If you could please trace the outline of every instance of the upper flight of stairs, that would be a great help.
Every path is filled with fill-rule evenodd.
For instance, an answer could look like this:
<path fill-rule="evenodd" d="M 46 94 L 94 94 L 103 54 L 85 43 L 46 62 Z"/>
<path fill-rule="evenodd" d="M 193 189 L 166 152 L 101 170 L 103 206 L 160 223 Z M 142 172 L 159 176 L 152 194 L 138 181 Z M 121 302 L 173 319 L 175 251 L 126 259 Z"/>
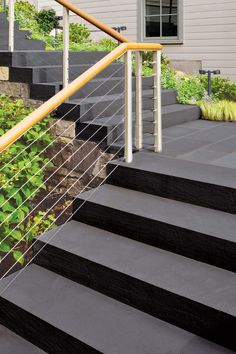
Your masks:
<path fill-rule="evenodd" d="M 14 32 L 15 44 L 15 49 L 18 50 L 44 50 L 45 48 L 45 43 L 41 41 L 37 40 L 30 40 L 27 38 L 31 35 L 29 31 L 19 30 L 19 26 L 17 22 L 15 22 Z M 5 13 L 0 13 L 0 51 L 6 50 L 7 52 L 8 48 L 9 24 L 7 20 L 6 15 Z"/>
<path fill-rule="evenodd" d="M 124 68 L 122 62 L 115 62 L 84 87 L 72 96 L 70 100 L 60 106 L 57 110 L 57 117 L 77 122 L 76 127 L 78 138 L 83 139 L 93 136 L 91 140 L 98 142 L 104 139 L 106 145 L 111 143 L 120 135 L 123 130 L 124 112 Z M 17 52 L 14 53 L 0 52 L 0 66 L 9 66 L 9 80 L 12 82 L 21 82 L 30 84 L 30 98 L 44 101 L 50 98 L 58 92 L 62 87 L 62 52 L 54 51 L 47 51 Z M 163 90 L 162 94 L 163 118 L 163 127 L 165 128 L 200 118 L 200 111 L 198 107 L 189 105 L 180 105 L 177 101 L 176 92 L 172 90 Z M 70 52 L 70 80 L 73 80 L 99 60 L 104 57 L 106 53 L 96 52 Z M 149 134 L 153 132 L 153 80 L 151 77 L 143 78 L 143 108 L 144 134 Z M 106 138 L 107 134 L 112 130 L 114 132 Z M 99 128 L 99 133 L 95 133 Z"/>
<path fill-rule="evenodd" d="M 74 219 L 61 228 L 53 239 L 54 230 L 42 236 L 35 247 L 36 259 L 0 297 L 0 323 L 45 351 L 51 353 L 80 353 L 175 354 L 223 354 L 232 353 L 229 349 L 236 351 L 235 331 L 236 321 L 236 247 L 235 232 L 236 228 L 235 207 L 236 174 L 234 170 L 185 161 L 177 161 L 149 152 L 134 153 L 134 162 L 128 165 L 120 161 L 113 161 L 108 167 L 108 172 L 114 171 L 107 182 L 94 193 L 90 190 L 74 199 Z M 0 292 L 14 276 L 12 275 L 1 283 Z"/>

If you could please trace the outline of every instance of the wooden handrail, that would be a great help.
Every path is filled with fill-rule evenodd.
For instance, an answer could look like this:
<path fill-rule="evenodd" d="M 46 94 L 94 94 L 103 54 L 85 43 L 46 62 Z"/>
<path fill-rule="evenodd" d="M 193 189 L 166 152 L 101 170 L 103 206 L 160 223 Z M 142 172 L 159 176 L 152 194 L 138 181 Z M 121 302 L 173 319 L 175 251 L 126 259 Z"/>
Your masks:
<path fill-rule="evenodd" d="M 116 31 L 100 21 L 95 18 L 84 11 L 80 9 L 67 0 L 56 0 L 56 2 L 57 2 L 69 10 L 87 21 L 91 24 L 98 28 L 112 37 L 122 43 L 126 43 L 131 42 L 126 37 Z"/>
<path fill-rule="evenodd" d="M 121 56 L 129 50 L 138 50 L 142 51 L 148 50 L 157 51 L 162 49 L 162 45 L 158 44 L 144 43 L 124 43 L 120 45 L 90 68 L 82 74 L 76 79 L 50 99 L 44 103 L 37 109 L 17 124 L 7 132 L 0 138 L 0 152 L 3 151 L 17 140 L 38 122 L 52 112 L 56 108 L 64 102 L 76 92 L 88 83 L 92 79 L 96 76 Z"/>

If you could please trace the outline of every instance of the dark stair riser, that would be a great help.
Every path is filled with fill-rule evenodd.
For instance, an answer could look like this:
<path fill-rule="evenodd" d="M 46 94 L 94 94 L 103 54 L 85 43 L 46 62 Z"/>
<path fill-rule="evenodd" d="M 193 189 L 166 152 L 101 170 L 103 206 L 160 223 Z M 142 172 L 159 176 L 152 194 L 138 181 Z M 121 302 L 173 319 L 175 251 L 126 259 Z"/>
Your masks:
<path fill-rule="evenodd" d="M 15 46 L 15 50 L 23 50 L 21 49 L 28 50 L 40 50 L 44 49 L 45 45 L 44 42 L 42 42 L 38 40 L 31 40 L 23 38 L 20 38 L 22 39 L 16 41 Z M 0 51 L 3 50 L 7 50 L 8 48 L 8 42 L 2 41 L 0 44 Z"/>
<path fill-rule="evenodd" d="M 62 67 L 58 66 L 59 67 L 55 67 L 50 67 L 45 68 L 41 67 L 31 67 L 33 68 L 27 67 L 28 68 L 22 67 L 11 67 L 9 71 L 9 81 L 15 82 L 34 83 L 44 83 L 49 82 L 61 81 L 63 74 Z M 122 77 L 123 68 L 122 64 L 117 63 L 111 65 L 103 71 L 96 77 L 101 78 L 108 77 L 114 74 L 114 77 Z M 91 67 L 91 64 L 87 65 L 70 66 L 70 81 L 75 79 Z"/>
<path fill-rule="evenodd" d="M 124 85 L 118 77 L 116 80 L 108 80 L 104 79 L 103 81 L 95 81 L 93 80 L 87 84 L 83 87 L 70 98 L 73 99 L 83 99 L 87 97 L 93 97 L 106 95 L 109 91 L 113 94 L 118 94 L 124 91 Z M 30 97 L 34 99 L 46 100 L 50 98 L 63 88 L 61 84 L 31 84 L 30 93 Z"/>
<path fill-rule="evenodd" d="M 93 80 L 87 84 L 83 87 L 70 98 L 72 99 L 84 98 L 87 97 L 102 96 L 108 93 L 108 91 L 114 94 L 119 94 L 124 92 L 124 82 L 119 78 L 113 80 L 108 80 L 104 79 L 103 81 Z M 31 84 L 30 95 L 31 98 L 36 99 L 45 100 L 50 98 L 58 92 L 62 88 L 62 84 L 59 83 L 55 84 L 51 83 L 45 84 L 40 83 L 36 84 Z M 164 90 L 166 91 L 162 91 L 162 106 L 172 105 L 173 104 L 177 104 L 176 92 L 172 91 L 168 91 Z M 152 99 L 153 95 L 150 91 L 144 92 L 149 89 L 144 84 L 143 91 L 143 95 Z"/>
<path fill-rule="evenodd" d="M 235 253 L 236 255 L 236 243 L 228 241 L 194 231 L 182 228 L 178 226 L 166 223 L 160 221 L 129 213 L 94 203 L 90 201 L 85 201 L 77 197 L 74 201 L 73 206 L 75 213 L 72 219 L 85 223 L 129 238 L 156 247 L 179 254 L 186 257 L 232 271 L 236 273 Z"/>
<path fill-rule="evenodd" d="M 48 244 L 37 257 L 35 262 L 39 265 L 81 284 L 91 288 L 117 300 L 134 307 L 153 316 L 191 332 L 214 342 L 232 349 L 236 349 L 234 329 L 236 321 L 236 318 L 227 314 L 178 295 L 166 290 L 101 265 L 62 250 Z M 34 251 L 38 252 L 44 243 L 39 242 Z"/>
<path fill-rule="evenodd" d="M 146 193 L 180 201 L 218 210 L 229 213 L 236 214 L 236 190 L 232 188 L 202 182 L 183 178 L 171 175 L 167 175 L 159 173 L 136 169 L 123 166 L 119 166 L 108 178 L 108 183 L 118 186 Z M 115 165 L 111 163 L 107 168 L 108 173 L 114 169 Z"/>
<path fill-rule="evenodd" d="M 92 137 L 91 141 L 99 143 L 102 140 L 105 145 L 110 145 L 116 140 L 117 142 L 123 138 L 124 134 L 124 124 L 121 117 L 121 122 L 116 125 L 100 123 L 96 122 L 96 124 L 82 123 L 78 123 L 76 129 L 76 135 L 79 139 L 86 140 Z M 153 122 L 143 121 L 143 133 L 149 133 L 153 128 Z M 133 132 L 135 128 L 135 123 L 133 120 Z"/>
<path fill-rule="evenodd" d="M 54 354 L 57 353 L 77 353 L 94 354 L 99 352 L 86 344 L 60 330 L 60 329 L 53 326 L 1 297 L 0 298 L 0 323 L 4 326 L 48 353 Z"/>
<path fill-rule="evenodd" d="M 12 52 L 14 53 L 4 52 L 0 53 L 0 65 L 5 66 L 23 66 L 27 67 L 27 66 L 31 67 L 43 65 L 49 65 L 53 66 L 62 65 L 63 61 L 63 56 L 62 51 L 40 51 L 36 52 Z M 94 64 L 101 59 L 108 53 L 104 52 L 70 52 L 69 57 L 70 65 L 89 64 Z"/>

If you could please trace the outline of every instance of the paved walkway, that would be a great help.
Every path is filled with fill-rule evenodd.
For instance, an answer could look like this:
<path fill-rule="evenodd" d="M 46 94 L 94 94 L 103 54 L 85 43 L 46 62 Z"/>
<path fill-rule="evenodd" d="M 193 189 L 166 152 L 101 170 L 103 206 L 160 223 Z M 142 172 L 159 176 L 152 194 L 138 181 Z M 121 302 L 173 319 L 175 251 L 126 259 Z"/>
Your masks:
<path fill-rule="evenodd" d="M 215 165 L 236 169 L 236 123 L 213 122 L 209 121 L 199 120 L 168 128 L 163 130 L 163 151 L 162 155 L 174 158 Z"/>

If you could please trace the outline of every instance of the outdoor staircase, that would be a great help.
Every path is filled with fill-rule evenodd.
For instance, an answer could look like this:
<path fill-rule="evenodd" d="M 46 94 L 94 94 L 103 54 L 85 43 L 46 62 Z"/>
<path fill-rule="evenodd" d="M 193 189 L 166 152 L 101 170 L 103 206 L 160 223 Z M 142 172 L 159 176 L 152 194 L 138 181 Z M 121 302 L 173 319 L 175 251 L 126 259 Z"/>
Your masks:
<path fill-rule="evenodd" d="M 48 353 L 143 353 L 205 354 L 232 353 L 219 345 L 236 351 L 235 331 L 236 321 L 236 264 L 235 259 L 236 249 L 235 232 L 236 228 L 235 209 L 236 191 L 235 187 L 236 174 L 234 169 L 228 175 L 225 168 L 172 159 L 150 152 L 134 153 L 134 163 L 128 164 L 118 160 L 109 164 L 108 171 L 114 170 L 107 182 L 92 195 L 90 190 L 74 198 L 74 210 L 81 206 L 71 221 L 64 226 L 52 240 L 50 240 L 55 231 L 47 232 L 36 245 L 35 252 L 41 250 L 34 262 L 15 281 L 0 298 L 1 308 L 0 323 Z M 4 288 L 14 274 L 2 281 L 0 291 Z"/>
<path fill-rule="evenodd" d="M 18 50 L 44 50 L 45 48 L 45 44 L 43 41 L 35 40 L 29 40 L 28 37 L 32 34 L 28 31 L 24 30 L 19 30 L 19 25 L 16 21 L 15 23 L 14 31 L 15 43 L 15 49 Z M 8 49 L 9 28 L 9 24 L 5 13 L 0 13 L 0 51 L 7 51 Z"/>
<path fill-rule="evenodd" d="M 109 145 L 123 131 L 124 110 L 123 106 L 124 102 L 124 67 L 122 62 L 116 62 L 110 66 L 94 79 L 86 85 L 68 101 L 60 106 L 57 111 L 57 117 L 72 121 L 77 121 L 76 134 L 79 139 L 86 139 L 93 135 L 92 141 L 98 142 L 105 138 L 104 142 Z M 15 82 L 26 83 L 30 85 L 30 98 L 45 101 L 57 93 L 62 87 L 62 52 L 54 51 L 49 51 L 17 52 L 14 53 L 0 52 L 0 66 L 5 66 L 9 67 L 9 82 Z M 178 104 L 175 90 L 162 90 L 162 106 L 163 128 L 165 128 L 190 121 L 200 119 L 200 111 L 198 107 L 189 105 L 182 105 Z M 143 80 L 143 97 L 144 141 L 149 141 L 149 136 L 153 131 L 153 78 L 146 76 Z M 74 79 L 90 67 L 105 55 L 105 52 L 70 52 L 70 80 Z M 108 140 L 105 139 L 107 135 L 112 129 L 113 133 L 108 135 Z M 94 133 L 99 129 L 99 134 Z"/>
<path fill-rule="evenodd" d="M 236 242 L 235 238 L 236 222 L 236 173 L 220 167 L 169 158 L 146 150 L 134 153 L 134 160 L 130 165 L 119 160 L 109 163 L 107 170 L 110 175 L 105 184 L 98 188 L 95 194 L 88 191 L 75 197 L 73 205 L 75 213 L 72 220 L 63 227 L 53 239 L 54 230 L 43 235 L 36 244 L 33 252 L 38 253 L 33 264 L 29 266 L 8 286 L 18 273 L 9 276 L 0 283 L 0 308 L 0 349 L 1 354 L 53 353 L 162 354 L 226 354 L 236 350 L 235 330 L 236 322 Z M 116 62 L 88 84 L 57 110 L 57 116 L 61 117 L 72 108 L 77 107 L 64 118 L 75 122 L 81 117 L 76 128 L 79 139 L 87 139 L 101 126 L 100 134 L 94 134 L 93 141 L 97 142 L 106 137 L 113 127 L 117 127 L 111 139 L 106 141 L 106 146 L 122 132 L 124 112 L 122 108 L 124 85 L 121 81 L 123 74 L 123 63 Z M 62 53 L 41 50 L 6 52 L 1 46 L 0 65 L 9 67 L 9 81 L 30 84 L 30 98 L 46 101 L 62 88 Z M 163 129 L 200 118 L 199 107 L 178 105 L 175 90 L 162 90 Z M 150 144 L 153 130 L 152 78 L 143 78 L 144 134 L 145 147 Z M 70 56 L 70 79 L 75 78 L 103 57 L 105 53 L 93 52 L 72 52 Z M 112 148 L 122 146 L 122 140 Z M 23 32 L 22 42 L 27 41 Z M 112 121 L 105 124 L 110 116 Z M 80 133 L 87 126 L 86 132 Z M 90 124 L 95 117 L 96 121 Z"/>

